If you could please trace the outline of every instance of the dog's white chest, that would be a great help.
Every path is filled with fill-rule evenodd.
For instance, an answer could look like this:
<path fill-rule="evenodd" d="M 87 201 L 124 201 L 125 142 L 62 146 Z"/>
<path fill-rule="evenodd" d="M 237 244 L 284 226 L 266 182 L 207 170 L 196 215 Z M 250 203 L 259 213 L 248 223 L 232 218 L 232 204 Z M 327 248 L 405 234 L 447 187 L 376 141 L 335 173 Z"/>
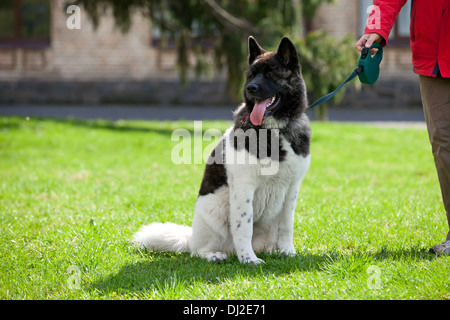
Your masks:
<path fill-rule="evenodd" d="M 284 153 L 281 161 L 265 158 L 259 159 L 244 149 L 238 151 L 229 143 L 227 144 L 226 153 L 235 155 L 234 159 L 246 159 L 247 163 L 227 163 L 227 172 L 231 189 L 238 193 L 244 193 L 251 189 L 254 196 L 252 200 L 253 208 L 253 220 L 256 224 L 260 219 L 262 223 L 272 220 L 275 217 L 283 210 L 288 192 L 293 188 L 298 191 L 301 181 L 309 166 L 310 160 L 310 156 L 305 157 L 295 154 L 287 140 L 281 136 L 279 142 Z"/>
<path fill-rule="evenodd" d="M 305 157 L 295 154 L 286 140 L 283 138 L 281 139 L 283 150 L 287 151 L 283 161 L 278 163 L 278 171 L 272 175 L 262 175 L 258 176 L 258 186 L 256 190 L 253 202 L 254 214 L 254 219 L 256 223 L 261 219 L 270 221 L 281 212 L 286 201 L 294 201 L 297 199 L 287 199 L 288 192 L 293 188 L 297 190 L 296 194 L 303 178 L 309 167 L 310 161 L 310 156 Z"/>

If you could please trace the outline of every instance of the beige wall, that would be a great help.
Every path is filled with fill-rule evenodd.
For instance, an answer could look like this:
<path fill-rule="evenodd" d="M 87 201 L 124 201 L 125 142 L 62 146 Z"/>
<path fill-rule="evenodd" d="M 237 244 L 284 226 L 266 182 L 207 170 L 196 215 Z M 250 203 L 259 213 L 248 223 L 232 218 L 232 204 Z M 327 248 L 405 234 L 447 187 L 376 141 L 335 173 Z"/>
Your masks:
<path fill-rule="evenodd" d="M 71 30 L 66 27 L 67 18 L 71 15 L 65 12 L 63 6 L 66 0 L 51 0 L 51 44 L 49 48 L 39 49 L 0 49 L 0 80 L 37 79 L 60 80 L 76 80 L 125 79 L 138 80 L 151 78 L 172 77 L 176 78 L 176 72 L 167 72 L 167 64 L 170 64 L 173 70 L 174 54 L 170 52 L 161 56 L 158 51 L 150 45 L 151 37 L 151 28 L 150 21 L 137 12 L 134 16 L 129 34 L 124 34 L 114 26 L 114 21 L 111 15 L 101 19 L 99 27 L 95 30 L 90 20 L 82 9 L 81 14 L 81 30 Z"/>
<path fill-rule="evenodd" d="M 86 13 L 81 11 L 81 30 L 71 30 L 66 27 L 66 21 L 70 14 L 65 13 L 63 6 L 66 0 L 51 0 L 51 44 L 49 48 L 41 49 L 0 49 L 0 80 L 124 80 L 179 79 L 175 66 L 176 60 L 174 50 L 161 51 L 151 46 L 151 22 L 139 13 L 134 14 L 132 25 L 129 34 L 124 34 L 114 26 L 114 20 L 111 15 L 102 18 L 99 26 L 96 31 Z M 357 36 L 358 28 L 359 0 L 336 0 L 334 4 L 324 5 L 320 8 L 313 24 L 313 28 L 324 28 L 338 38 L 350 33 Z M 390 46 L 384 50 L 384 58 L 382 64 L 382 78 L 410 78 L 415 77 L 412 69 L 410 48 Z"/>
<path fill-rule="evenodd" d="M 356 34 L 359 19 L 358 14 L 358 0 L 337 0 L 330 4 L 325 4 L 320 7 L 317 12 L 313 22 L 313 28 L 318 29 L 322 28 L 328 31 L 329 33 L 337 38 L 341 38 L 349 33 Z"/>

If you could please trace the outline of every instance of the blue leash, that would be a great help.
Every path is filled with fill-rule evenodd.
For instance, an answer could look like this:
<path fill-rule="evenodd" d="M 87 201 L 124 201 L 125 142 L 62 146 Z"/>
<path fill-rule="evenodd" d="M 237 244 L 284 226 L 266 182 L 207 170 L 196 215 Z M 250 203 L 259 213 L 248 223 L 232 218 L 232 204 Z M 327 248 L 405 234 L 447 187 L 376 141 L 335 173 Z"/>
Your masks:
<path fill-rule="evenodd" d="M 354 70 L 350 76 L 333 91 L 327 94 L 316 101 L 306 109 L 310 109 L 327 101 L 334 97 L 337 92 L 347 83 L 354 79 L 357 75 L 361 82 L 365 84 L 373 84 L 377 81 L 379 74 L 379 65 L 381 62 L 383 53 L 382 51 L 382 47 L 379 43 L 375 43 L 369 48 L 365 48 L 362 50 L 358 65 Z M 373 57 L 369 54 L 371 48 L 377 48 L 378 50 Z"/>

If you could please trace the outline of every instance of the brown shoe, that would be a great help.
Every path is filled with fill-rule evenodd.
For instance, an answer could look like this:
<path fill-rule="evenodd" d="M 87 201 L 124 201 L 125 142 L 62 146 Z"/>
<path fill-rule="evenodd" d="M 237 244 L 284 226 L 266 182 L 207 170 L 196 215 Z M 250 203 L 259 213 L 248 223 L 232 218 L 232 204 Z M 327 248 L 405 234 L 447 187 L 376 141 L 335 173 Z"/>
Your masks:
<path fill-rule="evenodd" d="M 443 243 L 432 246 L 429 251 L 430 253 L 434 253 L 438 255 L 445 254 L 450 254 L 450 240 L 447 240 L 443 242 Z"/>

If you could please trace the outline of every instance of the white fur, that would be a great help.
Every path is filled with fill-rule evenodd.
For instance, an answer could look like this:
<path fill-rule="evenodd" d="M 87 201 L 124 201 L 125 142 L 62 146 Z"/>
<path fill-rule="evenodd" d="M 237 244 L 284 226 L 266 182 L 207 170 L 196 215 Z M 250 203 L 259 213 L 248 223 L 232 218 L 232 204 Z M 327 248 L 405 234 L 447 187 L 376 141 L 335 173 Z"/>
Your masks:
<path fill-rule="evenodd" d="M 231 127 L 225 134 L 225 152 L 227 156 L 233 153 L 237 153 L 250 161 L 244 164 L 226 162 L 225 167 L 229 185 L 218 188 L 215 192 L 203 196 L 199 196 L 195 204 L 192 229 L 184 226 L 177 226 L 173 224 L 153 224 L 143 227 L 134 237 L 134 242 L 138 244 L 154 250 L 166 251 L 187 252 L 205 258 L 210 261 L 222 261 L 231 253 L 236 253 L 240 262 L 257 264 L 263 261 L 257 258 L 255 252 L 265 250 L 271 252 L 275 251 L 288 255 L 295 255 L 295 249 L 293 243 L 293 229 L 296 200 L 302 180 L 310 165 L 310 155 L 305 157 L 295 154 L 287 140 L 282 136 L 281 141 L 283 149 L 287 151 L 284 161 L 276 163 L 274 174 L 261 174 L 268 166 L 267 161 L 257 159 L 244 149 L 238 152 L 234 148 L 230 140 Z"/>
<path fill-rule="evenodd" d="M 133 242 L 140 247 L 145 247 L 151 250 L 156 249 L 161 251 L 190 252 L 189 242 L 192 232 L 192 228 L 190 227 L 177 225 L 172 223 L 154 223 L 143 227 L 142 226 L 141 230 L 134 234 L 133 238 Z"/>

